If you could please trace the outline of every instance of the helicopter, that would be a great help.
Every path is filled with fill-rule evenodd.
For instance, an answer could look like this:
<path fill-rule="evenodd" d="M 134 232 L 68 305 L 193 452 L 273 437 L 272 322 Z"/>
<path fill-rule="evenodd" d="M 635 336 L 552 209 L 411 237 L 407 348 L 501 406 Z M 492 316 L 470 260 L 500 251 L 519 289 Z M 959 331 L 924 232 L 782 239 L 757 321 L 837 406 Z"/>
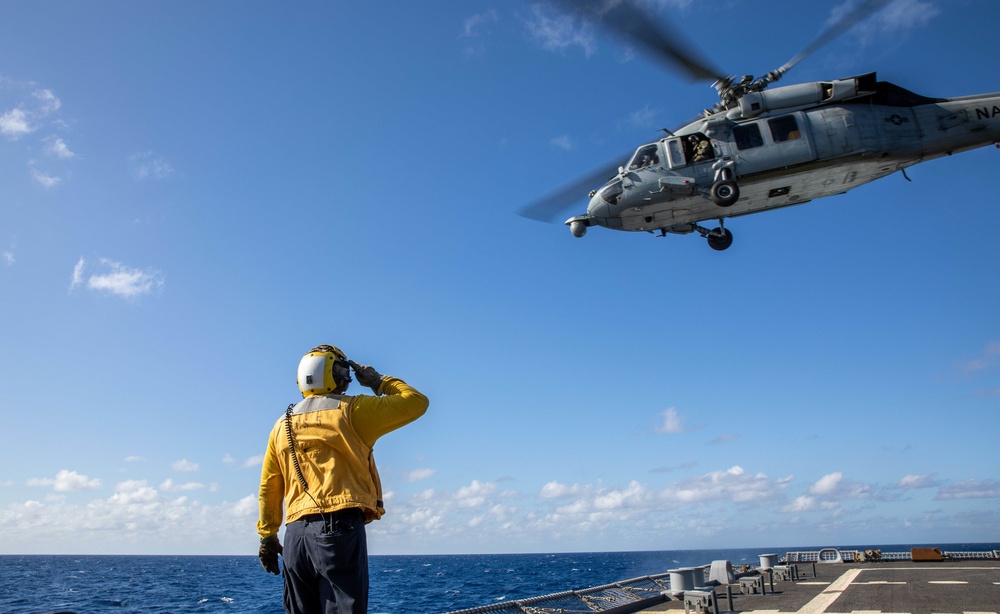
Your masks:
<path fill-rule="evenodd" d="M 560 0 L 561 4 L 634 43 L 696 81 L 712 81 L 720 100 L 689 122 L 656 141 L 639 146 L 624 165 L 608 164 L 519 211 L 525 217 L 548 222 L 582 199 L 583 191 L 596 184 L 601 186 L 590 191 L 586 213 L 565 220 L 573 236 L 582 238 L 592 226 L 624 231 L 644 231 L 662 236 L 698 233 L 714 251 L 727 250 L 734 237 L 724 220 L 803 203 L 839 194 L 894 173 L 918 163 L 993 144 L 1000 147 L 1000 92 L 943 99 L 926 97 L 877 78 L 875 72 L 831 80 L 770 87 L 802 59 L 884 7 L 892 0 L 866 0 L 839 20 L 784 65 L 759 77 L 725 75 L 691 52 L 692 47 L 658 25 L 632 0 L 621 0 L 609 8 L 606 2 Z M 717 219 L 718 227 L 710 228 L 702 224 Z"/>

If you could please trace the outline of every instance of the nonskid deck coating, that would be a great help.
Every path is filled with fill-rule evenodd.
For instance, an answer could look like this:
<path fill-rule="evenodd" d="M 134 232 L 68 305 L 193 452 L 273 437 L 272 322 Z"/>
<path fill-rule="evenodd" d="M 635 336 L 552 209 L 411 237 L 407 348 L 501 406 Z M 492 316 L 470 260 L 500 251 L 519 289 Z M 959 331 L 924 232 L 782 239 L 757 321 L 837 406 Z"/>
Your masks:
<path fill-rule="evenodd" d="M 928 563 L 894 562 L 855 564 L 817 564 L 815 578 L 810 564 L 799 564 L 800 577 L 799 581 L 774 581 L 774 591 L 763 595 L 741 595 L 736 588 L 733 600 L 733 612 L 767 614 L 1000 614 L 1000 561 L 975 560 L 968 561 Z M 647 612 L 684 611 L 683 600 L 672 600 L 642 611 Z M 724 590 L 717 590 L 720 613 L 729 610 Z"/>

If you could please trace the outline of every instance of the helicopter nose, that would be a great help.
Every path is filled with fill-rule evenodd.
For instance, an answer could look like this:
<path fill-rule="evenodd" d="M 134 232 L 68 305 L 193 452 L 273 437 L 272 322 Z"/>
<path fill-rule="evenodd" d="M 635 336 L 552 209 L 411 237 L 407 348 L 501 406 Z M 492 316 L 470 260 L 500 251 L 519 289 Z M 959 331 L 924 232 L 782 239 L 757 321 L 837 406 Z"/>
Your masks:
<path fill-rule="evenodd" d="M 610 213 L 609 204 L 602 198 L 600 194 L 595 194 L 588 205 L 587 210 L 588 216 L 592 218 L 608 218 Z"/>

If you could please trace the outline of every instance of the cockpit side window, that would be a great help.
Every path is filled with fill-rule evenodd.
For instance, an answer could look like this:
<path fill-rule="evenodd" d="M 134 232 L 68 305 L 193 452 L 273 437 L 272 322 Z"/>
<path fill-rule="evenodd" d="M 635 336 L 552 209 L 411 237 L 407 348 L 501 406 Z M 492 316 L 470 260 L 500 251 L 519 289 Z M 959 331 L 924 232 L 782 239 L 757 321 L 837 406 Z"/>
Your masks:
<path fill-rule="evenodd" d="M 768 120 L 773 142 L 777 143 L 799 139 L 801 136 L 795 117 L 790 115 Z"/>
<path fill-rule="evenodd" d="M 647 167 L 658 165 L 660 162 L 657 144 L 650 144 L 640 148 L 633 157 L 628 166 L 628 170 L 636 170 Z"/>

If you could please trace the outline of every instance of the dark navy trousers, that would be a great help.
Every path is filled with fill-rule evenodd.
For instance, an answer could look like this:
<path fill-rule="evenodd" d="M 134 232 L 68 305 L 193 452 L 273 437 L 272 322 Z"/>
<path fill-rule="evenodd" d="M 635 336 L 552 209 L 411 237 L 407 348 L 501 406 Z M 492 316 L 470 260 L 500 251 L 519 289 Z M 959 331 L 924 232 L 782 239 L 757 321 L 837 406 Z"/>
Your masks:
<path fill-rule="evenodd" d="M 286 525 L 282 556 L 284 565 L 284 608 L 288 614 L 367 614 L 369 581 L 366 533 L 363 512 L 355 508 L 341 511 L 309 515 Z"/>

